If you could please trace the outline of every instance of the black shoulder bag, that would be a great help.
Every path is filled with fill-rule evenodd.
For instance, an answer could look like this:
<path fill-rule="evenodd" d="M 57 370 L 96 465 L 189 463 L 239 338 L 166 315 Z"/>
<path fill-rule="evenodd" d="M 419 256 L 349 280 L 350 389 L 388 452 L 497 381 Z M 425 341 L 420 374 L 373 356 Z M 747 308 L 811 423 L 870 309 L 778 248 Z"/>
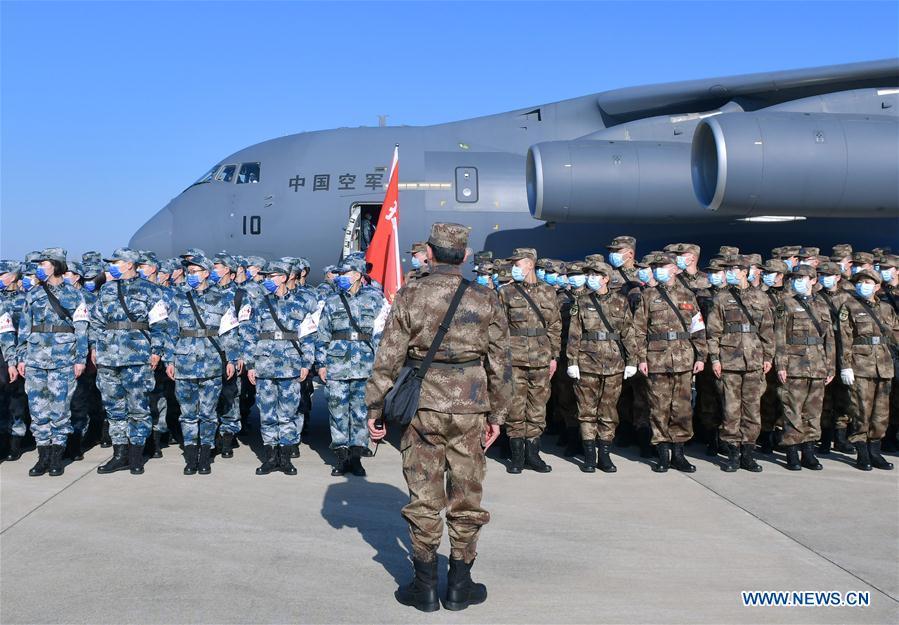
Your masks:
<path fill-rule="evenodd" d="M 401 370 L 392 388 L 385 396 L 383 412 L 384 419 L 389 422 L 404 426 L 408 425 L 418 410 L 422 382 L 448 330 L 453 317 L 465 291 L 471 282 L 463 278 L 453 297 L 436 335 L 425 357 L 418 367 L 404 366 Z"/>
<path fill-rule="evenodd" d="M 595 293 L 590 293 L 589 296 L 599 315 L 601 320 L 606 328 L 609 334 L 615 334 L 615 332 L 606 316 L 598 299 Z M 621 339 L 620 338 L 614 341 L 618 347 L 620 353 L 623 360 L 627 363 L 628 353 Z"/>
<path fill-rule="evenodd" d="M 225 353 L 215 338 L 207 335 L 206 338 L 208 339 L 218 353 L 221 360 L 222 370 L 222 376 L 226 375 L 227 362 L 227 358 Z M 192 291 L 187 291 L 187 297 L 194 315 L 201 329 L 206 330 L 208 329 L 200 314 L 193 297 Z"/>
<path fill-rule="evenodd" d="M 125 314 L 132 323 L 137 323 L 136 317 L 132 314 L 127 306 L 123 293 L 121 280 L 116 282 L 118 300 Z M 152 344 L 149 334 L 145 330 L 140 330 L 141 334 L 145 337 L 148 342 Z M 191 303 L 193 307 L 193 302 L 191 302 Z M 195 314 L 196 310 L 194 310 Z"/>
<path fill-rule="evenodd" d="M 349 304 L 344 293 L 339 291 L 338 295 L 347 314 L 350 324 L 355 332 L 360 335 L 366 334 L 361 330 L 353 316 L 349 306 Z M 363 341 L 368 347 L 374 353 L 375 351 L 370 341 L 365 340 Z"/>

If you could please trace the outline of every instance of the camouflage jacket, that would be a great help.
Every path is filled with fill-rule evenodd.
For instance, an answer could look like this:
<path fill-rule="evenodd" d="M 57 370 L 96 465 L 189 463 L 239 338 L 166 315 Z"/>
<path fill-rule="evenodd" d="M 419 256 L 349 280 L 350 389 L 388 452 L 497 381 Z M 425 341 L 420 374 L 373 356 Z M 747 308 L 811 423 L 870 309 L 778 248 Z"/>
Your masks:
<path fill-rule="evenodd" d="M 435 363 L 461 363 L 479 359 L 483 365 L 460 368 L 430 368 L 421 384 L 420 409 L 449 413 L 471 414 L 486 413 L 489 423 L 502 424 L 507 417 L 511 395 L 512 372 L 508 344 L 508 324 L 502 308 L 493 291 L 472 283 L 466 290 L 446 335 L 435 355 Z M 461 277 L 459 267 L 437 264 L 428 275 L 407 285 L 397 293 L 389 315 L 366 390 L 366 399 L 370 418 L 380 418 L 385 395 L 392 387 L 407 358 L 423 359 L 431 346 Z"/>
<path fill-rule="evenodd" d="M 561 322 L 560 345 L 560 360 L 565 360 L 567 356 L 567 347 L 568 337 L 572 314 L 571 310 L 577 298 L 578 290 L 573 291 L 569 289 L 557 289 L 556 293 L 557 303 L 559 307 Z"/>
<path fill-rule="evenodd" d="M 512 282 L 500 288 L 498 294 L 506 314 L 509 328 L 509 342 L 513 366 L 526 367 L 548 367 L 551 361 L 559 356 L 561 348 L 561 336 L 562 322 L 554 288 L 542 282 L 532 284 Z M 540 310 L 545 321 L 544 325 L 519 289 L 524 290 Z"/>
<path fill-rule="evenodd" d="M 141 278 L 108 281 L 102 286 L 91 309 L 90 346 L 95 351 L 98 365 L 110 367 L 142 365 L 148 364 L 152 353 L 159 356 L 164 360 L 170 361 L 174 343 L 173 324 L 170 313 L 170 295 L 165 289 Z M 119 288 L 131 314 L 131 319 L 122 307 L 118 294 Z M 127 326 L 133 323 L 141 324 L 138 329 L 131 329 Z"/>
<path fill-rule="evenodd" d="M 315 294 L 316 298 L 319 302 L 323 302 L 331 295 L 337 293 L 337 288 L 332 282 L 324 281 L 318 285 L 315 289 Z"/>
<path fill-rule="evenodd" d="M 891 306 L 896 314 L 899 315 L 899 286 L 887 285 L 882 285 L 880 290 L 878 292 L 878 297 L 883 301 Z"/>
<path fill-rule="evenodd" d="M 340 293 L 331 294 L 325 302 L 319 321 L 315 341 L 316 355 L 315 359 L 317 366 L 327 368 L 327 378 L 336 380 L 365 379 L 370 376 L 383 325 L 376 329 L 375 323 L 386 301 L 375 288 L 362 288 L 355 294 L 347 293 L 343 294 L 358 328 L 362 332 L 362 336 L 357 336 L 342 302 Z"/>
<path fill-rule="evenodd" d="M 789 377 L 820 379 L 835 375 L 835 356 L 834 335 L 827 304 L 819 296 L 803 297 L 784 290 L 781 302 L 775 310 L 775 330 L 776 344 L 775 367 L 777 371 L 786 371 Z M 818 331 L 802 304 L 806 305 L 822 328 L 823 337 Z"/>
<path fill-rule="evenodd" d="M 17 360 L 16 350 L 17 340 L 17 330 L 22 311 L 25 304 L 25 295 L 22 291 L 5 289 L 0 291 L 0 353 L 5 361 L 10 364 L 15 364 Z"/>
<path fill-rule="evenodd" d="M 232 310 L 238 321 L 237 336 L 239 347 L 239 359 L 244 359 L 246 355 L 250 350 L 250 346 L 248 342 L 248 332 L 245 326 L 251 318 L 255 300 L 246 287 L 247 283 L 241 284 L 231 281 L 227 285 L 214 287 L 221 291 L 230 295 L 232 304 Z"/>
<path fill-rule="evenodd" d="M 282 331 L 271 315 L 273 309 L 279 322 L 287 332 L 299 334 L 303 329 L 302 325 L 307 316 L 314 314 L 317 308 L 317 303 L 304 297 L 298 298 L 289 293 L 282 297 L 267 293 L 265 296 L 255 301 L 251 318 L 243 328 L 247 330 L 247 342 L 248 350 L 245 356 L 247 369 L 256 369 L 256 375 L 261 378 L 295 378 L 301 376 L 301 369 L 311 369 L 314 361 L 314 332 L 300 338 L 282 335 Z"/>
<path fill-rule="evenodd" d="M 88 326 L 90 315 L 82 296 L 75 288 L 64 283 L 55 286 L 45 283 L 34 287 L 25 296 L 25 302 L 19 321 L 17 343 L 17 362 L 24 362 L 26 366 L 47 369 L 54 369 L 77 364 L 85 364 L 88 351 Z M 60 316 L 53 308 L 44 287 L 56 297 L 64 310 L 68 311 L 69 318 Z M 68 331 L 51 331 L 64 328 Z"/>
<path fill-rule="evenodd" d="M 747 288 L 741 290 L 734 287 L 726 289 L 719 289 L 713 298 L 706 324 L 708 351 L 711 362 L 720 362 L 722 369 L 726 371 L 753 371 L 762 370 L 764 362 L 773 362 L 775 353 L 774 322 L 773 309 L 767 297 L 757 289 Z M 749 319 L 737 300 L 737 294 L 751 317 Z"/>
<path fill-rule="evenodd" d="M 171 317 L 176 338 L 171 361 L 178 379 L 212 379 L 223 375 L 223 354 L 226 362 L 235 363 L 242 356 L 239 325 L 234 308 L 234 294 L 232 290 L 208 286 L 206 289 L 177 292 L 172 303 Z M 190 302 L 191 297 L 206 327 L 205 331 L 197 319 Z"/>
<path fill-rule="evenodd" d="M 627 299 L 620 291 L 610 291 L 603 295 L 587 290 L 580 290 L 576 302 L 571 309 L 571 321 L 567 349 L 568 366 L 577 365 L 582 373 L 605 375 L 613 375 L 623 372 L 625 365 L 637 365 L 633 358 L 637 351 L 634 337 L 633 318 Z M 610 334 L 594 303 L 594 297 L 613 330 Z M 623 355 L 619 342 L 625 351 Z"/>
<path fill-rule="evenodd" d="M 707 345 L 704 321 L 694 294 L 677 281 L 673 281 L 670 286 L 658 286 L 645 288 L 634 318 L 636 349 L 635 362 L 640 363 L 647 362 L 649 373 L 678 373 L 692 370 L 694 362 L 707 360 Z M 665 301 L 662 291 L 668 294 L 677 312 Z"/>
<path fill-rule="evenodd" d="M 853 369 L 855 376 L 869 378 L 892 379 L 895 373 L 890 346 L 899 344 L 899 317 L 888 303 L 876 300 L 867 302 L 880 322 L 873 319 L 868 308 L 863 305 L 857 296 L 849 296 L 840 308 L 838 322 L 841 338 L 839 360 L 843 368 Z M 884 326 L 888 333 L 885 337 L 879 325 Z"/>
<path fill-rule="evenodd" d="M 609 290 L 620 290 L 624 293 L 626 293 L 635 287 L 641 286 L 637 277 L 637 268 L 629 268 L 622 266 L 615 269 L 614 267 L 609 286 Z"/>
<path fill-rule="evenodd" d="M 842 340 L 839 323 L 839 312 L 842 306 L 847 300 L 853 298 L 850 293 L 838 287 L 833 290 L 822 289 L 817 295 L 827 304 L 830 311 L 830 316 L 834 334 L 836 360 L 837 358 L 836 367 L 837 371 L 843 368 L 840 359 L 842 354 L 842 350 L 841 346 Z"/>

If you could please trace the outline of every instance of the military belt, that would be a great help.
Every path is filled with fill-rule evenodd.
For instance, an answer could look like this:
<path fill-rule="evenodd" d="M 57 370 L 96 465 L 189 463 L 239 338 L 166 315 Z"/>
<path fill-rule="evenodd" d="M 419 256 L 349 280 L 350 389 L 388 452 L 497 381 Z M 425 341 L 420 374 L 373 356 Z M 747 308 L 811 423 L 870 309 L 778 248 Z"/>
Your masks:
<path fill-rule="evenodd" d="M 545 328 L 514 328 L 510 330 L 510 336 L 535 337 L 541 336 L 545 336 L 547 332 Z"/>
<path fill-rule="evenodd" d="M 620 333 L 615 332 L 593 331 L 584 334 L 582 338 L 585 340 L 598 341 L 617 341 L 621 339 Z"/>
<path fill-rule="evenodd" d="M 669 331 L 671 332 L 650 334 L 647 337 L 649 341 L 666 341 L 685 340 L 690 339 L 690 334 L 686 332 L 681 332 Z"/>
<path fill-rule="evenodd" d="M 129 321 L 125 322 L 109 322 L 105 325 L 107 330 L 137 330 L 146 331 L 150 329 L 149 323 L 143 322 L 134 322 Z"/>
<path fill-rule="evenodd" d="M 466 368 L 470 367 L 481 366 L 482 363 L 480 359 L 475 359 L 457 363 L 432 361 L 430 368 L 445 369 Z M 422 360 L 411 358 L 407 358 L 405 362 L 404 366 L 417 368 L 422 364 Z"/>
<path fill-rule="evenodd" d="M 790 337 L 787 342 L 790 345 L 824 345 L 824 339 L 820 337 L 807 336 L 805 337 Z"/>
<path fill-rule="evenodd" d="M 870 345 L 874 346 L 884 344 L 883 337 L 879 336 L 873 336 L 871 337 L 858 337 L 853 340 L 853 345 Z"/>
<path fill-rule="evenodd" d="M 187 330 L 180 330 L 180 337 L 205 338 L 212 337 L 214 338 L 218 336 L 219 332 L 219 327 L 215 326 L 210 326 L 205 329 Z"/>
<path fill-rule="evenodd" d="M 367 341 L 373 340 L 371 334 L 366 334 L 353 331 L 338 331 L 336 332 L 332 332 L 331 336 L 331 340 Z"/>
<path fill-rule="evenodd" d="M 295 341 L 300 339 L 298 332 L 275 331 L 273 332 L 263 332 L 258 335 L 258 339 L 269 340 L 290 340 Z"/>
<path fill-rule="evenodd" d="M 732 323 L 728 324 L 725 324 L 724 331 L 726 333 L 757 333 L 757 329 L 753 325 L 749 323 Z"/>
<path fill-rule="evenodd" d="M 31 331 L 35 333 L 74 333 L 74 328 L 70 326 L 45 324 L 39 324 L 32 326 Z"/>

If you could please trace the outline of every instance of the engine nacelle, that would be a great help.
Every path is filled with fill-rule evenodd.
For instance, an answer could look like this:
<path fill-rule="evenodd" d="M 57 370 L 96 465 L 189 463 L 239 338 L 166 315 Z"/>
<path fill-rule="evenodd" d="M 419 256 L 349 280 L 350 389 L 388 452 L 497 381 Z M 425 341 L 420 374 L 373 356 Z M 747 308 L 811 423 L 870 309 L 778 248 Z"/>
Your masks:
<path fill-rule="evenodd" d="M 634 141 L 574 140 L 539 143 L 530 148 L 527 155 L 526 177 L 529 208 L 533 217 L 546 221 L 571 222 L 589 222 L 609 219 L 646 220 L 673 218 L 701 218 L 705 212 L 696 199 L 690 181 L 690 143 Z"/>
<path fill-rule="evenodd" d="M 761 112 L 720 115 L 704 119 L 695 130 L 692 146 L 692 180 L 697 201 L 710 210 L 742 217 L 754 215 L 788 215 L 818 217 L 883 217 L 899 215 L 899 124 L 895 118 L 837 114 Z"/>

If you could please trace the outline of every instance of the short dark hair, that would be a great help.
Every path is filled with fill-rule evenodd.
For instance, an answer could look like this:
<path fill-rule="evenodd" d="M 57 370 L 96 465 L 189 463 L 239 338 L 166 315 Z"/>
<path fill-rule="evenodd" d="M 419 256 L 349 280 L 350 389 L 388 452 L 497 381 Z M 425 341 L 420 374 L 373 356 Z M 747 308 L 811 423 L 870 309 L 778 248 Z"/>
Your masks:
<path fill-rule="evenodd" d="M 466 250 L 464 249 L 443 247 L 428 243 L 428 245 L 432 251 L 434 259 L 437 263 L 453 265 L 461 265 L 465 258 Z"/>
<path fill-rule="evenodd" d="M 54 275 L 60 277 L 64 275 L 68 271 L 67 264 L 63 262 L 56 260 L 49 260 L 48 260 L 53 268 Z"/>

